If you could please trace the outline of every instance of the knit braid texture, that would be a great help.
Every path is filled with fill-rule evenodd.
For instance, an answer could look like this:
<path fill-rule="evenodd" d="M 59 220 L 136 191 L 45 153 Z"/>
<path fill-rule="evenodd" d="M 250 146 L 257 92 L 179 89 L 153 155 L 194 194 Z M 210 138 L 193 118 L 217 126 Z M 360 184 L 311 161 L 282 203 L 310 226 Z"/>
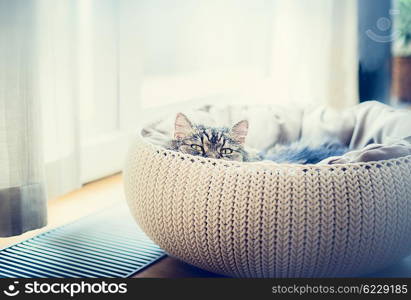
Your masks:
<path fill-rule="evenodd" d="M 388 266 L 411 253 L 411 156 L 382 161 L 339 165 L 299 165 L 267 163 L 246 163 L 202 158 L 170 151 L 154 145 L 139 135 L 130 149 L 124 172 L 124 184 L 127 201 L 131 212 L 139 225 L 151 239 L 171 255 L 188 263 L 212 272 L 235 277 L 332 277 L 365 275 Z"/>

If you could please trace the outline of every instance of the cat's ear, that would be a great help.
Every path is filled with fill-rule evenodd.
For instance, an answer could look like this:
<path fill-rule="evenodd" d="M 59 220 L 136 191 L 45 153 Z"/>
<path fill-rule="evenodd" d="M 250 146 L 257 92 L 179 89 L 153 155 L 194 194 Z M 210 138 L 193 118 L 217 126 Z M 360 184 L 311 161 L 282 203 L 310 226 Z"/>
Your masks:
<path fill-rule="evenodd" d="M 246 120 L 242 120 L 234 125 L 231 130 L 231 137 L 235 140 L 241 144 L 244 144 L 248 131 L 248 121 Z"/>
<path fill-rule="evenodd" d="M 175 124 L 174 138 L 177 139 L 183 139 L 190 135 L 192 132 L 193 127 L 191 122 L 189 120 L 184 114 L 180 113 L 178 113 L 176 117 Z"/>

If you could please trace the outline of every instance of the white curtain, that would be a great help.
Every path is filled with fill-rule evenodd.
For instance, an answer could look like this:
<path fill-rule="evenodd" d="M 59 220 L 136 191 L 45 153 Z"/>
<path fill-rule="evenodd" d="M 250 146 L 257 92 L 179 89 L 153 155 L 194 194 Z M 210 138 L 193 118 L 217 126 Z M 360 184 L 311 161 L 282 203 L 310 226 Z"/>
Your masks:
<path fill-rule="evenodd" d="M 177 0 L 169 2 L 158 0 L 141 0 L 135 17 L 139 20 L 142 39 L 144 73 L 142 102 L 145 107 L 151 107 L 172 104 L 185 100 L 224 94 L 235 102 L 301 105 L 308 104 L 326 104 L 337 108 L 358 104 L 357 79 L 358 68 L 357 51 L 357 0 L 209 0 L 205 1 Z"/>
<path fill-rule="evenodd" d="M 46 198 L 45 194 L 41 134 L 40 99 L 35 81 L 36 75 L 36 52 L 32 50 L 35 48 L 35 21 L 33 13 L 33 3 L 21 0 L 14 1 L 0 0 L 0 237 L 17 235 L 29 230 L 44 226 L 46 222 Z"/>
<path fill-rule="evenodd" d="M 346 107 L 358 103 L 358 75 L 357 40 L 357 0 L 291 0 L 287 1 L 276 0 L 273 7 L 273 26 L 271 47 L 270 74 L 272 85 L 271 94 L 283 102 L 302 102 L 306 104 L 323 104 L 338 108 Z"/>
<path fill-rule="evenodd" d="M 0 236 L 16 235 L 46 225 L 46 194 L 50 199 L 63 195 L 80 187 L 87 182 L 121 171 L 129 140 L 137 125 L 139 114 L 141 77 L 140 40 L 134 29 L 138 27 L 135 22 L 134 16 L 136 1 L 128 0 L 119 1 L 113 0 L 31 0 L 0 0 Z"/>

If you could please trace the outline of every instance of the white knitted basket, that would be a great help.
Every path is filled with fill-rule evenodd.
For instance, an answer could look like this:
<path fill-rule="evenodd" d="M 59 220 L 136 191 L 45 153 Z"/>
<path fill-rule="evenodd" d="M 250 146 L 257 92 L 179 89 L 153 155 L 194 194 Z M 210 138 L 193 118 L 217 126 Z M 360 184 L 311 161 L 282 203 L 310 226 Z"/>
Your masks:
<path fill-rule="evenodd" d="M 153 241 L 169 253 L 191 264 L 216 273 L 239 277 L 317 277 L 352 276 L 369 273 L 389 265 L 411 252 L 411 156 L 383 161 L 340 165 L 288 165 L 269 163 L 244 163 L 202 158 L 170 151 L 154 145 L 140 136 L 131 147 L 126 165 L 124 178 L 126 195 L 131 212 L 141 227 Z"/>

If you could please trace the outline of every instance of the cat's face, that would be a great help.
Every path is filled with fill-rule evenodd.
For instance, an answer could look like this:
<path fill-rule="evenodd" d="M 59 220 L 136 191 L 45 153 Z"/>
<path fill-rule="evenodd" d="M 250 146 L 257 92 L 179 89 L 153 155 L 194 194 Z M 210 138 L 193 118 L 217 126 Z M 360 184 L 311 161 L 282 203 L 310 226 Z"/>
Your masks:
<path fill-rule="evenodd" d="M 179 113 L 176 118 L 173 145 L 173 149 L 183 153 L 211 158 L 240 161 L 247 161 L 247 154 L 243 147 L 248 130 L 248 122 L 245 120 L 239 122 L 230 129 L 226 128 L 221 128 L 207 127 L 200 125 L 193 125 L 184 114 Z"/>

